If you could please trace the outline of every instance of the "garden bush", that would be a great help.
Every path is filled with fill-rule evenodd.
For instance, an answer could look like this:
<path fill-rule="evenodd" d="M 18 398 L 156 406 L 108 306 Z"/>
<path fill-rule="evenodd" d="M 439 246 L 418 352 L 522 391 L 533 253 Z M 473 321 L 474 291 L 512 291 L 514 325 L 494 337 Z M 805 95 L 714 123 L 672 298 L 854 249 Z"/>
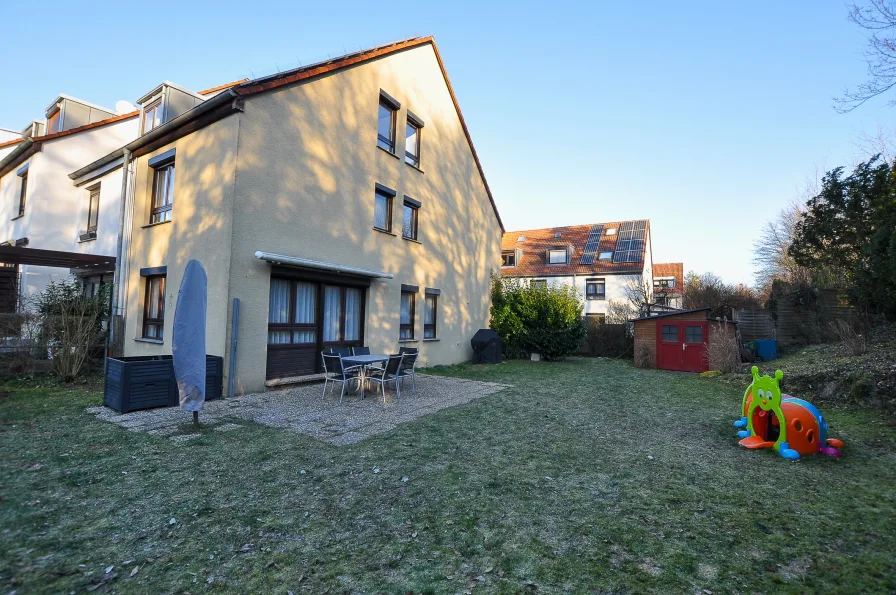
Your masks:
<path fill-rule="evenodd" d="M 492 284 L 491 328 L 501 336 L 504 357 L 509 358 L 525 357 L 532 353 L 538 353 L 546 360 L 559 360 L 576 353 L 580 350 L 586 335 L 586 324 L 582 315 L 583 303 L 574 287 L 567 285 L 532 285 L 518 279 L 493 277 Z"/>

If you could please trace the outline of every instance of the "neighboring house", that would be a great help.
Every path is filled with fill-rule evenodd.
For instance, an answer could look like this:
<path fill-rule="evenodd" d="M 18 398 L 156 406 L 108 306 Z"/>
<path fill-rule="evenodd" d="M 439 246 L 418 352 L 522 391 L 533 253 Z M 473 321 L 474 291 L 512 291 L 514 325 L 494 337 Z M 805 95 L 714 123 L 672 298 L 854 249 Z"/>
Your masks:
<path fill-rule="evenodd" d="M 653 277 L 649 220 L 630 221 L 508 232 L 503 235 L 501 262 L 501 276 L 527 279 L 533 283 L 573 284 L 585 300 L 584 315 L 604 319 L 610 302 L 614 300 L 629 302 L 626 289 L 633 284 L 641 285 L 649 294 Z"/>
<path fill-rule="evenodd" d="M 658 306 L 662 306 L 679 309 L 682 308 L 683 284 L 683 263 L 654 263 L 653 271 L 654 303 Z"/>
<path fill-rule="evenodd" d="M 182 274 L 189 259 L 197 258 L 208 274 L 207 352 L 224 357 L 225 387 L 232 345 L 236 343 L 234 394 L 260 390 L 288 379 L 320 372 L 323 348 L 367 345 L 375 352 L 396 353 L 401 346 L 419 347 L 423 364 L 448 364 L 469 360 L 471 335 L 488 324 L 490 275 L 499 260 L 502 225 L 434 40 L 430 36 L 390 44 L 225 88 L 209 100 L 167 82 L 141 99 L 140 138 L 72 175 L 83 180 L 120 160 L 129 177 L 115 314 L 123 319 L 112 342 L 126 356 L 170 354 L 173 313 Z M 232 335 L 234 298 L 240 301 L 237 335 Z"/>
<path fill-rule="evenodd" d="M 30 252 L 20 260 L 21 255 L 5 251 L 0 269 L 0 303 L 5 311 L 14 308 L 18 295 L 33 295 L 42 291 L 50 281 L 68 278 L 72 272 L 90 278 L 94 285 L 101 280 L 111 282 L 118 232 L 118 186 L 74 188 L 68 173 L 137 137 L 137 112 L 122 114 L 61 94 L 45 111 L 46 120 L 32 122 L 23 132 L 22 137 L 0 144 L 0 246 L 26 247 L 46 252 Z M 83 259 L 69 254 L 86 255 Z"/>

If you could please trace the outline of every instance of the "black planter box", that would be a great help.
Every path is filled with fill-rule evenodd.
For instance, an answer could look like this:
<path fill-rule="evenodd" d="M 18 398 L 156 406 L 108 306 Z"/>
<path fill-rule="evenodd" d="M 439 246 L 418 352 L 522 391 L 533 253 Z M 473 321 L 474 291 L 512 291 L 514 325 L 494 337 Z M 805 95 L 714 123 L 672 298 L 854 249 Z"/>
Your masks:
<path fill-rule="evenodd" d="M 105 381 L 104 400 L 105 405 L 121 413 L 164 406 L 177 406 L 179 402 L 172 357 L 168 355 L 161 356 L 143 356 L 112 358 L 107 358 Z M 223 357 L 206 355 L 206 400 L 220 399 L 222 392 Z"/>

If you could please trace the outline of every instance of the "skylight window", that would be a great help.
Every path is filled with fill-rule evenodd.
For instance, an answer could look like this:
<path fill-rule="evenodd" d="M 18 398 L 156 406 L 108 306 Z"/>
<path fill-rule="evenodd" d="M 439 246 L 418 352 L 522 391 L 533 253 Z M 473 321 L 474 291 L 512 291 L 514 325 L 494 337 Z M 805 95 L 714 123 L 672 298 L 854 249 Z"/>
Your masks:
<path fill-rule="evenodd" d="M 610 251 L 606 252 L 601 252 L 599 255 L 599 260 L 608 260 L 612 259 L 613 255 L 613 251 Z"/>
<path fill-rule="evenodd" d="M 524 235 L 522 235 L 518 237 L 517 242 L 522 242 L 526 240 L 526 236 Z"/>
<path fill-rule="evenodd" d="M 607 228 L 605 232 L 605 235 L 610 236 L 616 235 L 617 231 L 617 228 Z"/>
<path fill-rule="evenodd" d="M 561 238 L 561 232 L 556 232 L 554 236 L 554 238 L 558 239 Z"/>

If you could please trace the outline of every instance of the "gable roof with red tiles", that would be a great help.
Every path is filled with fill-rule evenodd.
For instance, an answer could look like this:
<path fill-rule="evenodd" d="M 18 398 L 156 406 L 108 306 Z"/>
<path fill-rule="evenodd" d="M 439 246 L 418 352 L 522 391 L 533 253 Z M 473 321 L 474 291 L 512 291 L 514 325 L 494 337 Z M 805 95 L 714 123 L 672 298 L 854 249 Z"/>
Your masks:
<path fill-rule="evenodd" d="M 613 260 L 600 260 L 599 255 L 603 252 L 615 252 L 620 227 L 624 222 L 611 222 L 508 232 L 504 234 L 502 241 L 502 252 L 516 251 L 519 256 L 515 267 L 502 267 L 501 275 L 511 277 L 541 277 L 604 274 L 642 274 L 645 264 L 645 257 L 649 244 L 650 223 L 647 219 L 645 238 L 640 260 L 636 262 L 613 262 Z M 582 258 L 592 227 L 603 225 L 603 229 L 593 264 L 581 264 Z M 572 247 L 568 265 L 547 264 L 547 250 L 557 247 Z M 609 235 L 605 234 L 608 229 L 615 229 L 616 233 Z"/>
<path fill-rule="evenodd" d="M 73 135 L 78 133 L 138 117 L 141 112 L 137 110 L 74 128 L 55 133 L 28 138 L 16 139 L 16 141 L 25 143 L 0 161 L 0 177 L 5 175 L 23 161 L 40 150 L 43 142 Z"/>
<path fill-rule="evenodd" d="M 654 279 L 671 277 L 675 279 L 674 290 L 670 293 L 680 293 L 683 287 L 683 263 L 654 263 L 652 272 Z"/>
<path fill-rule="evenodd" d="M 228 83 L 203 90 L 198 92 L 199 95 L 207 95 L 228 89 L 240 84 L 248 82 L 251 79 L 244 78 L 239 80 Z"/>

